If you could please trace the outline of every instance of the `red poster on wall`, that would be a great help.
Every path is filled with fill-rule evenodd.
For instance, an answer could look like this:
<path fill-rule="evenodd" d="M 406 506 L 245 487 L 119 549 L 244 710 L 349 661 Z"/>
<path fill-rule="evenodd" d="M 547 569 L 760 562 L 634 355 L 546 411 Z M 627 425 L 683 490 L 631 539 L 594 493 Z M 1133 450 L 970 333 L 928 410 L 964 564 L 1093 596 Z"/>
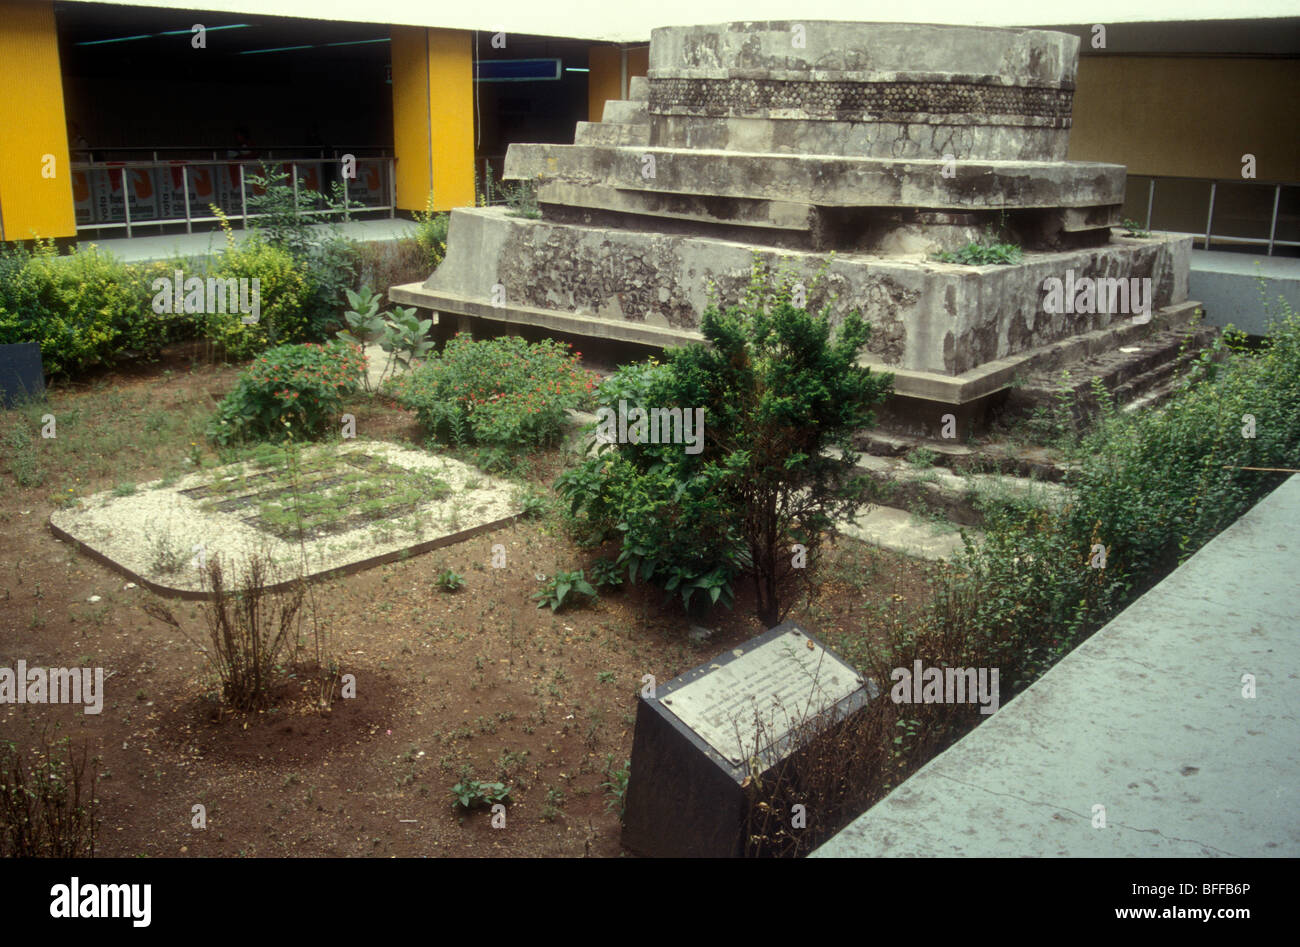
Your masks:
<path fill-rule="evenodd" d="M 72 171 L 72 184 L 74 201 L 75 219 L 77 224 L 89 224 L 95 222 L 95 204 L 92 186 L 91 171 L 87 169 Z"/>

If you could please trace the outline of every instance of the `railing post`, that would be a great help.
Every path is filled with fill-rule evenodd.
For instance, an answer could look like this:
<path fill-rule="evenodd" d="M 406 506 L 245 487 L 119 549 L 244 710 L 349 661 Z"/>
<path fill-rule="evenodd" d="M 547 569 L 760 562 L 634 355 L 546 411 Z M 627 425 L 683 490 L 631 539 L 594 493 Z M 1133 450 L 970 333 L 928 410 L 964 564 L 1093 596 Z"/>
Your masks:
<path fill-rule="evenodd" d="M 239 170 L 239 179 L 241 194 L 241 214 L 243 229 L 248 230 L 248 218 L 246 200 L 244 165 L 242 161 L 238 164 Z"/>
<path fill-rule="evenodd" d="M 1275 185 L 1275 197 L 1274 201 L 1271 221 L 1267 255 L 1271 256 L 1273 255 L 1281 188 L 1281 183 Z"/>
<path fill-rule="evenodd" d="M 294 202 L 295 217 L 300 216 L 299 210 L 300 206 L 299 201 L 298 178 L 296 171 L 296 161 L 291 161 L 291 166 L 290 170 L 292 181 L 292 186 Z"/>
<path fill-rule="evenodd" d="M 124 212 L 127 239 L 132 238 L 132 232 L 130 212 L 130 195 L 129 190 L 130 186 L 128 169 L 125 165 L 121 168 L 122 174 Z"/>
<path fill-rule="evenodd" d="M 396 215 L 395 182 L 395 157 L 389 157 L 386 162 L 388 174 L 388 185 L 389 199 L 390 219 L 395 219 Z"/>
<path fill-rule="evenodd" d="M 1156 179 L 1153 175 L 1149 181 L 1146 220 L 1144 229 L 1149 233 L 1151 228 L 1154 194 Z"/>
<path fill-rule="evenodd" d="M 1211 187 L 1205 238 L 1205 248 L 1207 251 L 1210 247 L 1212 224 L 1217 188 L 1217 181 L 1211 181 Z"/>
<path fill-rule="evenodd" d="M 182 183 L 184 199 L 186 230 L 187 234 L 192 234 L 192 228 L 191 211 L 188 187 L 188 165 L 182 165 Z"/>

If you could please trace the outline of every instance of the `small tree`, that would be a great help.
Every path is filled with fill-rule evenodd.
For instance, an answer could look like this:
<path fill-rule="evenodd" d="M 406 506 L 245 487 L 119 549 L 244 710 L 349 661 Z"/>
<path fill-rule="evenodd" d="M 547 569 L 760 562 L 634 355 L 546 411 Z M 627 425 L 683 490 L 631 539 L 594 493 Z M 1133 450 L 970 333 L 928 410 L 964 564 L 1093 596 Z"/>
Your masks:
<path fill-rule="evenodd" d="M 855 311 L 833 330 L 829 304 L 816 314 L 794 304 L 795 277 L 767 272 L 757 260 L 743 302 L 724 311 L 711 303 L 700 326 L 707 342 L 669 351 L 665 366 L 633 366 L 602 386 L 600 404 L 616 411 L 620 400 L 639 407 L 704 408 L 704 435 L 698 453 L 688 453 L 682 444 L 626 444 L 607 449 L 561 477 L 559 486 L 578 511 L 623 533 L 621 561 L 629 565 L 631 578 L 655 579 L 689 603 L 695 591 L 705 591 L 711 600 L 729 599 L 732 580 L 746 574 L 755 581 L 758 617 L 770 627 L 780 622 L 790 608 L 789 588 L 815 563 L 823 531 L 863 503 L 866 479 L 856 473 L 852 433 L 873 423 L 872 407 L 885 399 L 892 388 L 892 375 L 874 374 L 857 362 L 870 330 Z"/>

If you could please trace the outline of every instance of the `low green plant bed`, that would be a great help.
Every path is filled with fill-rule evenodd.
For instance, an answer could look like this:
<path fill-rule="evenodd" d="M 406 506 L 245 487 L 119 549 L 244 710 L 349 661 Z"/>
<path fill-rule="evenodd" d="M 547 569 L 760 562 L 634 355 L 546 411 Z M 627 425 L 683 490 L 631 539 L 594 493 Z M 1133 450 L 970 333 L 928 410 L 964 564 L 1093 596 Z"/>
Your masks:
<path fill-rule="evenodd" d="M 585 404 L 595 386 L 594 376 L 579 365 L 580 353 L 569 352 L 569 345 L 551 340 L 533 344 L 515 337 L 476 341 L 464 333 L 449 341 L 443 351 L 416 369 L 387 382 L 383 389 L 401 405 L 415 410 L 421 426 L 438 441 L 459 446 L 470 444 L 514 451 L 554 444 L 561 436 L 567 411 Z"/>

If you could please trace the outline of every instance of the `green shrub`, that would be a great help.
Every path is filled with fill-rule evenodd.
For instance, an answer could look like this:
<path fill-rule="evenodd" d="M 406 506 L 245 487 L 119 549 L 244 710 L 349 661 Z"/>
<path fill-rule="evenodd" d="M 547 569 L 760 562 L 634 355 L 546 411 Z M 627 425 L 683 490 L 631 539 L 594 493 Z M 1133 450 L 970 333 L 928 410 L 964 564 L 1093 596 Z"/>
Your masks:
<path fill-rule="evenodd" d="M 169 321 L 152 312 L 151 280 L 171 269 L 164 264 L 130 265 L 92 245 L 60 257 L 52 242 L 37 242 L 35 252 L 18 247 L 0 251 L 0 343 L 39 342 L 45 369 L 48 375 L 72 375 L 96 366 L 111 364 L 125 353 L 153 356 L 168 338 Z"/>
<path fill-rule="evenodd" d="M 235 387 L 219 405 L 208 434 L 217 443 L 223 445 L 242 440 L 259 439 L 279 440 L 291 436 L 298 438 L 319 436 L 338 414 L 344 396 L 355 391 L 365 363 L 360 349 L 340 342 L 324 346 L 312 343 L 277 347 L 266 352 L 241 373 Z"/>
<path fill-rule="evenodd" d="M 450 214 L 435 212 L 433 202 L 433 194 L 429 193 L 425 210 L 414 215 L 417 225 L 415 238 L 428 263 L 430 269 L 436 269 L 445 257 L 450 218 Z"/>
<path fill-rule="evenodd" d="M 624 579 L 623 569 L 614 561 L 603 558 L 599 558 L 591 564 L 592 579 L 596 586 L 601 587 L 616 588 L 622 586 Z"/>
<path fill-rule="evenodd" d="M 437 576 L 436 583 L 437 587 L 446 593 L 454 593 L 464 586 L 465 581 L 463 576 L 451 569 L 446 569 Z"/>
<path fill-rule="evenodd" d="M 818 314 L 793 305 L 794 277 L 769 273 L 756 261 L 744 302 L 723 312 L 711 304 L 702 317 L 701 330 L 707 342 L 668 351 L 666 365 L 646 364 L 623 369 L 599 388 L 599 404 L 615 412 L 620 402 L 643 409 L 680 407 L 687 415 L 702 408 L 705 427 L 698 454 L 670 442 L 609 445 L 561 476 L 557 486 L 575 513 L 585 513 L 596 526 L 623 534 L 619 563 L 628 567 L 630 581 L 653 580 L 689 606 L 697 592 L 713 603 L 730 604 L 734 579 L 743 574 L 755 580 L 758 615 L 771 628 L 790 606 L 789 588 L 807 574 L 825 529 L 862 503 L 864 479 L 856 473 L 851 434 L 873 422 L 871 407 L 887 396 L 893 376 L 873 374 L 856 362 L 870 331 L 855 312 L 833 330 L 828 306 Z M 805 547 L 801 568 L 790 552 L 796 543 Z"/>
<path fill-rule="evenodd" d="M 478 808 L 489 808 L 495 804 L 509 802 L 511 791 L 501 782 L 482 782 L 472 779 L 464 778 L 452 787 L 450 791 L 453 798 L 452 807 L 466 812 Z"/>
<path fill-rule="evenodd" d="M 336 224 L 336 218 L 349 219 L 349 212 L 364 205 L 346 198 L 341 182 L 335 180 L 328 195 L 311 190 L 300 179 L 296 192 L 288 173 L 281 167 L 264 165 L 261 174 L 248 175 L 249 181 L 258 192 L 248 199 L 250 211 L 258 215 L 250 220 L 250 227 L 267 243 L 290 254 L 301 272 L 305 291 L 300 303 L 303 326 L 300 334 L 292 338 L 279 336 L 277 342 L 300 340 L 324 341 L 339 324 L 339 309 L 345 290 L 353 286 L 361 263 L 361 256 L 355 244 L 344 237 Z M 329 213 L 310 213 L 323 209 Z"/>
<path fill-rule="evenodd" d="M 1103 400 L 1101 418 L 1070 454 L 1072 500 L 1061 509 L 1042 511 L 1023 504 L 991 512 L 982 546 L 970 545 L 945 596 L 963 601 L 960 625 L 992 643 L 992 662 L 1015 688 L 1026 686 L 1120 609 L 1236 519 L 1281 478 L 1279 473 L 1245 468 L 1300 468 L 1300 319 L 1289 310 L 1271 328 L 1267 343 L 1257 352 L 1243 351 L 1235 334 L 1227 333 L 1202 355 L 1185 380 L 1185 388 L 1161 409 L 1124 413 Z M 947 633 L 957 630 L 951 618 L 941 618 Z M 1255 419 L 1254 437 L 1248 437 L 1247 414 Z"/>
<path fill-rule="evenodd" d="M 228 313 L 207 313 L 198 317 L 205 337 L 220 345 L 229 359 L 242 361 L 270 347 L 304 340 L 308 330 L 307 308 L 315 289 L 304 276 L 299 262 L 287 250 L 270 245 L 255 234 L 239 244 L 229 237 L 227 246 L 215 261 L 210 276 L 221 279 L 259 279 L 260 314 L 257 323 L 245 323 L 238 307 L 227 305 Z"/>
<path fill-rule="evenodd" d="M 595 588 L 587 581 L 583 572 L 580 570 L 572 572 L 558 572 L 543 584 L 543 588 L 532 596 L 539 609 L 549 605 L 553 613 L 562 608 L 572 592 L 594 600 L 599 597 Z"/>
<path fill-rule="evenodd" d="M 970 265 L 1008 265 L 1019 263 L 1023 257 L 1021 247 L 1011 243 L 999 243 L 983 244 L 972 242 L 953 252 L 941 252 L 935 255 L 935 259 L 940 262 Z"/>
<path fill-rule="evenodd" d="M 615 767 L 613 754 L 606 754 L 606 780 L 600 784 L 609 797 L 606 804 L 608 810 L 618 809 L 620 820 L 625 816 L 627 786 L 630 778 L 630 759 L 625 761 L 620 767 Z"/>
<path fill-rule="evenodd" d="M 498 447 L 514 451 L 553 443 L 560 438 L 567 410 L 579 406 L 595 385 L 592 376 L 578 365 L 581 353 L 569 353 L 569 345 L 551 340 L 533 344 L 512 336 L 477 342 L 464 333 L 451 340 L 442 351 L 415 370 L 390 380 L 384 389 L 402 405 L 415 410 L 420 424 L 430 435 L 445 443 Z"/>

